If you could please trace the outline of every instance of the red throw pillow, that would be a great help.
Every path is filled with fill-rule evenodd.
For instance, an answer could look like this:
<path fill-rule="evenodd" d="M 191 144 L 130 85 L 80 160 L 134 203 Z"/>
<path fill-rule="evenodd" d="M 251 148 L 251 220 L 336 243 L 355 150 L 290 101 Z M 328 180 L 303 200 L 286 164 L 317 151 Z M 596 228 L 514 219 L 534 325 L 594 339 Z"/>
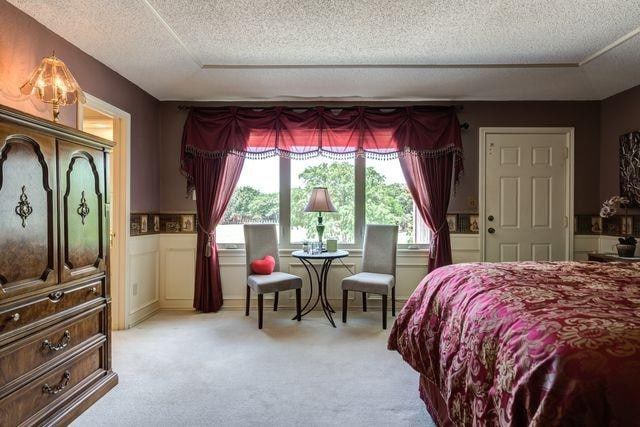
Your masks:
<path fill-rule="evenodd" d="M 267 275 L 271 274 L 274 270 L 275 266 L 275 260 L 273 256 L 267 255 L 262 259 L 258 259 L 251 262 L 250 265 L 251 271 L 256 274 L 263 275 Z"/>

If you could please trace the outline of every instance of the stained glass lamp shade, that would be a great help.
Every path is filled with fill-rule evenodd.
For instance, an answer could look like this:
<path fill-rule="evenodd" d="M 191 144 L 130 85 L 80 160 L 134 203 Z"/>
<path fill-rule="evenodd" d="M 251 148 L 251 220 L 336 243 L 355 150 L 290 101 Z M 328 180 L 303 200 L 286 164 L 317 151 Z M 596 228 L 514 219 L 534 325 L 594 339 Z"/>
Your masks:
<path fill-rule="evenodd" d="M 61 60 L 56 57 L 54 52 L 50 57 L 43 58 L 39 65 L 32 73 L 29 78 L 20 88 L 21 94 L 28 95 L 34 94 L 43 102 L 52 104 L 54 122 L 58 122 L 59 108 L 61 106 L 86 101 L 84 93 L 67 67 Z"/>

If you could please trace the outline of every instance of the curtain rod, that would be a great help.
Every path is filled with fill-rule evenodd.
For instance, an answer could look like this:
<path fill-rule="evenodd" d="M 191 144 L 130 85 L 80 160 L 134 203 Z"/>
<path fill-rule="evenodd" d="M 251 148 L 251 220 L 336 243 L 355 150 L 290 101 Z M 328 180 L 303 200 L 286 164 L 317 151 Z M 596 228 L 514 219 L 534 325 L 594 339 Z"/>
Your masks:
<path fill-rule="evenodd" d="M 189 110 L 193 108 L 197 108 L 197 106 L 191 105 L 186 105 L 182 104 L 177 106 L 178 110 L 184 111 L 185 110 Z M 453 106 L 457 112 L 465 110 L 463 105 L 451 105 L 452 108 Z M 460 124 L 460 128 L 467 130 L 469 129 L 470 125 L 468 122 L 464 122 Z M 401 108 L 399 107 L 393 107 L 391 106 L 387 108 Z M 345 108 L 353 108 L 353 106 L 349 106 L 351 107 L 342 107 Z M 264 108 L 270 108 L 268 107 L 261 107 Z M 307 108 L 305 107 L 300 107 L 303 108 Z"/>
<path fill-rule="evenodd" d="M 181 104 L 177 106 L 178 110 L 189 110 L 193 108 L 200 108 L 196 105 L 189 105 Z M 406 106 L 387 106 L 389 107 L 381 106 L 377 107 L 369 106 L 365 106 L 363 107 L 376 108 L 401 108 Z M 464 111 L 464 105 L 450 105 L 450 107 L 454 107 L 458 111 Z M 344 108 L 354 108 L 360 106 L 354 105 L 348 105 L 350 106 L 339 107 L 341 106 L 331 107 L 326 108 L 337 108 L 335 109 Z M 274 106 L 261 106 L 255 108 L 270 108 Z M 249 106 L 240 106 L 246 108 L 252 108 Z M 314 108 L 312 107 L 297 107 L 300 108 Z M 429 105 L 416 105 L 419 106 L 431 106 Z M 296 108 L 294 105 L 289 108 Z M 217 105 L 212 108 L 218 108 Z M 221 108 L 225 108 L 222 106 L 218 107 Z"/>

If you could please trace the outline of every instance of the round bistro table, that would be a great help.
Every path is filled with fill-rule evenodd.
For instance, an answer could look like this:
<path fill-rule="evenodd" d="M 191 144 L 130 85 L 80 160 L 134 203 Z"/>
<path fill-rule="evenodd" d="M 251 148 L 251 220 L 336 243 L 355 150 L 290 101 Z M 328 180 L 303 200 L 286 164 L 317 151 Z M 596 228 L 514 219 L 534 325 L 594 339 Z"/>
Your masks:
<path fill-rule="evenodd" d="M 329 302 L 326 295 L 327 281 L 328 274 L 333 260 L 346 257 L 350 254 L 345 250 L 340 250 L 333 252 L 325 252 L 314 254 L 305 252 L 301 250 L 292 252 L 292 256 L 300 260 L 305 268 L 309 276 L 310 286 L 310 292 L 309 297 L 301 312 L 301 316 L 305 316 L 315 308 L 320 303 L 325 315 L 333 327 L 337 327 L 336 326 L 331 314 L 336 312 Z M 318 291 L 314 302 L 312 303 L 314 287 L 314 274 Z M 320 270 L 316 267 L 320 266 L 313 263 L 314 260 L 323 260 Z"/>

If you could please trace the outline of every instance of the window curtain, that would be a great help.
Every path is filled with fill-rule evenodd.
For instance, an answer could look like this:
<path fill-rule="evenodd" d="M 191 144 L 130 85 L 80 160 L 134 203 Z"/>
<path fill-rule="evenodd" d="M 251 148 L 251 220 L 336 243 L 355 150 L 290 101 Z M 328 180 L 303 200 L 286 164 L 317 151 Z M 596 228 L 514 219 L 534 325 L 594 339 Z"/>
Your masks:
<path fill-rule="evenodd" d="M 431 240 L 428 267 L 429 272 L 439 267 L 452 264 L 452 257 L 449 228 L 446 219 L 447 210 L 450 198 L 453 172 L 456 164 L 456 155 L 452 152 L 445 155 L 436 157 L 427 157 L 416 155 L 409 155 L 400 158 L 401 167 L 408 187 L 419 212 L 425 222 L 431 230 Z"/>
<path fill-rule="evenodd" d="M 385 159 L 400 158 L 407 183 L 425 221 L 433 231 L 432 259 L 428 262 L 431 268 L 452 262 L 448 228 L 444 227 L 452 176 L 456 183 L 463 169 L 460 127 L 454 107 L 428 106 L 411 106 L 394 108 L 350 107 L 346 108 L 288 108 L 282 107 L 260 108 L 234 107 L 208 108 L 191 108 L 184 125 L 181 153 L 181 170 L 187 179 L 188 193 L 195 188 L 197 193 L 198 243 L 194 307 L 201 311 L 216 311 L 222 304 L 222 294 L 214 231 L 224 212 L 239 178 L 244 158 L 260 158 L 277 155 L 293 158 L 306 158 L 322 154 L 331 157 L 349 157 L 362 156 Z"/>
<path fill-rule="evenodd" d="M 193 163 L 193 175 L 196 194 L 197 224 L 197 245 L 194 308 L 199 311 L 206 312 L 217 312 L 223 304 L 221 280 L 215 234 L 216 227 L 222 218 L 233 193 L 241 172 L 244 158 L 232 154 L 214 158 L 196 158 Z"/>
<path fill-rule="evenodd" d="M 189 196 L 195 189 L 196 195 L 196 211 L 197 239 L 196 270 L 194 296 L 194 309 L 204 312 L 216 312 L 223 306 L 223 299 L 219 262 L 215 234 L 216 228 L 223 216 L 241 174 L 244 157 L 226 152 L 220 152 L 216 155 L 192 155 L 183 150 L 186 145 L 200 140 L 203 136 L 195 132 L 194 128 L 185 125 L 182 138 L 181 171 L 187 179 Z M 218 129 L 215 139 L 221 141 L 231 137 L 247 140 L 248 135 L 236 120 L 228 120 L 222 128 L 211 124 L 212 128 Z M 190 113 L 186 122 L 190 122 Z"/>

